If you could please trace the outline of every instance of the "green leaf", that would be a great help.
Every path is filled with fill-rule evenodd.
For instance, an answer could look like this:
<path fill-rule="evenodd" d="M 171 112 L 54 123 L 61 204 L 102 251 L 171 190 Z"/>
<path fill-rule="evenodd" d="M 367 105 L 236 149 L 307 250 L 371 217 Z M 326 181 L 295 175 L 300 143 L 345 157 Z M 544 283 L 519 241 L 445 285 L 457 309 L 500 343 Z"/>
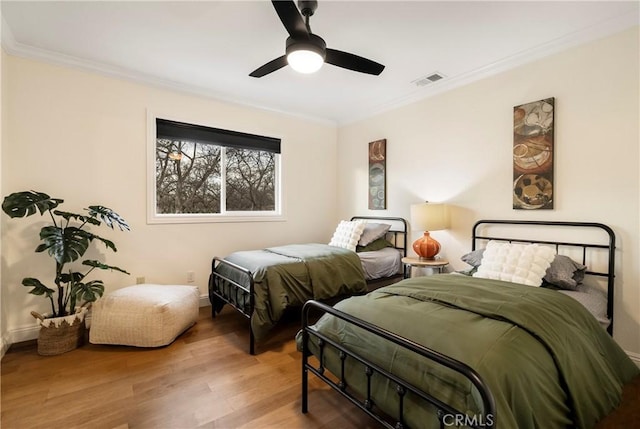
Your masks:
<path fill-rule="evenodd" d="M 90 233 L 75 227 L 62 228 L 53 226 L 46 226 L 41 229 L 40 238 L 45 242 L 39 246 L 36 251 L 41 252 L 45 250 L 60 264 L 68 263 L 79 259 L 86 251 L 93 237 Z"/>
<path fill-rule="evenodd" d="M 114 225 L 119 227 L 120 230 L 125 230 L 129 231 L 130 227 L 122 217 L 111 209 L 103 206 L 89 206 L 88 211 L 90 216 L 99 218 L 103 222 L 108 226 L 113 229 Z"/>
<path fill-rule="evenodd" d="M 24 191 L 22 192 L 13 193 L 4 198 L 2 205 L 2 210 L 12 218 L 30 216 L 39 211 L 41 215 L 45 212 L 55 208 L 65 200 L 53 198 L 44 193 L 32 191 Z"/>
<path fill-rule="evenodd" d="M 84 277 L 85 276 L 81 273 L 77 272 L 73 272 L 69 273 L 64 273 L 60 274 L 59 278 L 61 283 L 72 283 L 80 282 Z"/>
<path fill-rule="evenodd" d="M 62 217 L 69 222 L 70 218 L 80 222 L 86 222 L 95 225 L 99 225 L 102 223 L 96 219 L 92 217 L 84 216 L 79 214 L 63 211 L 57 210 L 53 212 L 54 214 Z"/>
<path fill-rule="evenodd" d="M 118 271 L 123 273 L 129 275 L 130 273 L 118 267 L 108 265 L 96 260 L 86 260 L 81 263 L 84 265 L 90 266 L 95 268 L 99 268 L 105 270 L 107 269 L 112 270 Z"/>
<path fill-rule="evenodd" d="M 70 293 L 75 296 L 77 300 L 82 300 L 88 302 L 93 302 L 104 294 L 104 283 L 100 280 L 95 280 L 85 283 L 77 283 Z"/>
<path fill-rule="evenodd" d="M 112 241 L 108 240 L 96 235 L 93 235 L 92 239 L 95 239 L 100 241 L 104 243 L 106 247 L 111 249 L 112 251 L 117 252 L 117 249 L 115 245 Z"/>
<path fill-rule="evenodd" d="M 33 278 L 24 278 L 22 281 L 22 285 L 28 287 L 34 287 L 29 293 L 35 295 L 45 295 L 50 298 L 51 298 L 55 292 L 55 290 L 49 288 L 37 279 Z"/>

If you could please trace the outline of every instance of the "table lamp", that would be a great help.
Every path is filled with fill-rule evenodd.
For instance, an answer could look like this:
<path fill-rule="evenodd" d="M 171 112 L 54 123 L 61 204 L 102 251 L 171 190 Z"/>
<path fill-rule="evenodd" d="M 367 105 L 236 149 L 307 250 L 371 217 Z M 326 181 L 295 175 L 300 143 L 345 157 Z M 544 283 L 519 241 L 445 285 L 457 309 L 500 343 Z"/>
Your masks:
<path fill-rule="evenodd" d="M 425 203 L 411 205 L 411 225 L 413 230 L 419 230 L 424 231 L 424 235 L 418 239 L 413 244 L 413 249 L 420 258 L 420 260 L 433 260 L 440 250 L 441 246 L 439 242 L 430 236 L 430 231 L 442 230 L 449 228 L 448 214 L 446 204 L 425 202 Z"/>

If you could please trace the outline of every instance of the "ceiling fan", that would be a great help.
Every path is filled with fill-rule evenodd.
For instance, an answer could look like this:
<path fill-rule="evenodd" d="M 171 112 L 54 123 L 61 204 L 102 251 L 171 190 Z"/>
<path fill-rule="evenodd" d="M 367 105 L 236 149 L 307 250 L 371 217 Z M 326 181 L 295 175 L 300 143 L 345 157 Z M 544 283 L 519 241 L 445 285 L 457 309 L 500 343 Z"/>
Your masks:
<path fill-rule="evenodd" d="M 324 62 L 343 68 L 372 75 L 378 75 L 384 70 L 385 66 L 374 61 L 349 53 L 333 49 L 327 48 L 324 40 L 310 31 L 309 19 L 314 13 L 317 7 L 317 0 L 298 0 L 299 12 L 293 0 L 282 1 L 272 0 L 273 5 L 289 36 L 286 40 L 286 54 L 267 63 L 253 71 L 249 76 L 259 78 L 278 70 L 288 64 L 297 71 L 304 73 L 312 73 L 318 70 Z"/>

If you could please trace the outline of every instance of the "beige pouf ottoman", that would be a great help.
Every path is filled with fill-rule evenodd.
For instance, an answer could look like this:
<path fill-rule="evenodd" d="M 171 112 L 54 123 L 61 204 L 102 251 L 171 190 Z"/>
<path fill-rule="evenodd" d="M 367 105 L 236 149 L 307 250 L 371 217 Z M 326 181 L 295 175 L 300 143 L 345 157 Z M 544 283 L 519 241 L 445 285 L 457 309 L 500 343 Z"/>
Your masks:
<path fill-rule="evenodd" d="M 195 323 L 198 317 L 199 297 L 199 289 L 194 286 L 142 284 L 120 289 L 106 295 L 94 303 L 92 313 L 89 334 L 89 341 L 94 344 L 104 344 L 125 345 L 141 347 L 156 347 L 170 344 L 179 335 Z"/>

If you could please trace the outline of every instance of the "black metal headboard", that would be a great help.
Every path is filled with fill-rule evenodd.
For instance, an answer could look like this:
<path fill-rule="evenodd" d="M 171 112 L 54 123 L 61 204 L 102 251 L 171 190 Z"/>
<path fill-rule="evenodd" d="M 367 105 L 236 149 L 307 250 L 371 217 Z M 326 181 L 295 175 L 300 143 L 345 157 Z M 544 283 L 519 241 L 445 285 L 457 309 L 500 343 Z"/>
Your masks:
<path fill-rule="evenodd" d="M 387 239 L 393 244 L 395 248 L 402 251 L 405 258 L 407 255 L 407 248 L 408 232 L 407 234 L 408 227 L 407 222 L 404 218 L 396 217 L 386 217 L 364 216 L 353 216 L 350 220 L 359 220 L 357 219 L 379 221 L 382 223 L 387 223 L 392 226 L 387 234 Z"/>
<path fill-rule="evenodd" d="M 607 315 L 610 321 L 607 331 L 612 335 L 613 329 L 614 286 L 615 272 L 615 234 L 609 226 L 600 223 L 588 222 L 542 221 L 502 220 L 479 220 L 474 224 L 472 234 L 472 250 L 476 249 L 479 243 L 491 240 L 525 243 L 536 243 L 555 246 L 557 253 L 561 254 L 560 249 L 573 248 L 582 248 L 582 264 L 587 266 L 586 274 L 607 278 Z M 550 226 L 555 227 L 582 228 L 583 232 L 590 230 L 597 230 L 604 231 L 608 238 L 595 243 L 587 243 L 576 240 L 561 241 L 515 237 L 511 235 L 511 230 L 507 237 L 503 234 L 492 234 L 489 230 L 492 225 Z M 607 253 L 606 270 L 596 270 L 589 266 L 587 256 L 587 249 L 604 249 Z"/>

